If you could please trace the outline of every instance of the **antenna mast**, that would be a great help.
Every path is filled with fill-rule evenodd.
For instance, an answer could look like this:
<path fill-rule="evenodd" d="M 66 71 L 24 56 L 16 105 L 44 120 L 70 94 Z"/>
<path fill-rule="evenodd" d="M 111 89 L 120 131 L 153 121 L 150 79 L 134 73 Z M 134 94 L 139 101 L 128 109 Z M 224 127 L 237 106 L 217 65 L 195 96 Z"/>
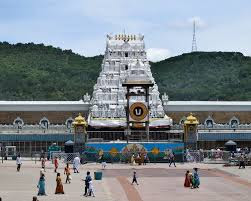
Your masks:
<path fill-rule="evenodd" d="M 192 47 L 192 52 L 198 51 L 197 50 L 196 37 L 196 30 L 195 19 L 193 22 L 193 34 Z"/>

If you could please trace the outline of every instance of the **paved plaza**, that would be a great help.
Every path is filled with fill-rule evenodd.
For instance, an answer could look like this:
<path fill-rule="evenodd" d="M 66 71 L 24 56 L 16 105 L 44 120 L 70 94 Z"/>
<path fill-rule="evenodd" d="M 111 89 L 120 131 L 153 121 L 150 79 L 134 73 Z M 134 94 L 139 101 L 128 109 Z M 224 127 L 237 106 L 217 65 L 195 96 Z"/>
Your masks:
<path fill-rule="evenodd" d="M 47 169 L 45 173 L 46 179 L 46 189 L 48 196 L 40 196 L 38 201 L 64 201 L 68 200 L 75 201 L 87 200 L 100 201 L 175 201 L 185 201 L 189 200 L 198 201 L 220 201 L 224 200 L 228 201 L 237 200 L 250 200 L 251 194 L 251 168 L 241 169 L 237 167 L 224 167 L 220 164 L 214 165 L 199 164 L 195 163 L 183 164 L 177 164 L 177 168 L 173 167 L 169 168 L 168 164 L 148 164 L 145 166 L 131 166 L 127 164 L 108 164 L 106 170 L 103 170 L 103 180 L 94 180 L 94 185 L 96 197 L 84 197 L 84 183 L 82 180 L 85 176 L 87 170 L 91 171 L 93 178 L 93 172 L 100 171 L 101 165 L 95 163 L 82 165 L 80 174 L 72 174 L 72 184 L 64 184 L 65 195 L 55 195 L 56 180 L 56 175 L 53 171 L 53 165 L 47 162 Z M 37 193 L 37 185 L 39 177 L 40 166 L 40 162 L 28 161 L 24 161 L 21 172 L 16 172 L 15 161 L 4 161 L 4 164 L 0 163 L 0 197 L 5 201 L 30 201 Z M 186 170 L 192 170 L 194 166 L 199 168 L 201 184 L 199 189 L 183 188 L 184 181 L 184 177 Z M 139 185 L 131 185 L 133 170 L 137 170 Z M 59 171 L 62 175 L 63 181 L 65 178 L 63 172 L 64 164 L 61 162 Z"/>

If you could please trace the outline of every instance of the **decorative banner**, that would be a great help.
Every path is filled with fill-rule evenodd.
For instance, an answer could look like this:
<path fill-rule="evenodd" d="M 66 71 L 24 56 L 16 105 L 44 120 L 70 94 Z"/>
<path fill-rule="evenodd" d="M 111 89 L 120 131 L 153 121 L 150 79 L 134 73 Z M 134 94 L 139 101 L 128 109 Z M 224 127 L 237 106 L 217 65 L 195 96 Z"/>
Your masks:
<path fill-rule="evenodd" d="M 118 150 L 114 147 L 110 150 L 110 155 L 114 157 L 118 154 Z"/>
<path fill-rule="evenodd" d="M 151 151 L 153 155 L 158 155 L 159 153 L 159 148 L 155 147 L 151 150 Z"/>
<path fill-rule="evenodd" d="M 132 143 L 134 144 L 129 144 L 124 147 L 121 151 L 123 155 L 130 154 L 136 154 L 141 153 L 143 154 L 147 152 L 146 148 L 141 144 L 136 144 Z"/>
<path fill-rule="evenodd" d="M 141 102 L 138 102 L 131 104 L 129 110 L 129 121 L 143 122 L 147 120 L 148 114 L 149 113 L 148 108 L 147 109 L 146 103 Z"/>

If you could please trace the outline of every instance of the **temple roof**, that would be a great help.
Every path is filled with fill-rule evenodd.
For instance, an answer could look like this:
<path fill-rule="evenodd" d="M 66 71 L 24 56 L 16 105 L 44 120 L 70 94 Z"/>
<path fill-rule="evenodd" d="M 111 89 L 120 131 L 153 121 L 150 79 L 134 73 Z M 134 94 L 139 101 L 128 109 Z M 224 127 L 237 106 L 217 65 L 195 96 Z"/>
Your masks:
<path fill-rule="evenodd" d="M 82 101 L 0 101 L 0 111 L 88 111 L 89 107 L 89 103 L 85 102 L 81 100 Z"/>
<path fill-rule="evenodd" d="M 180 112 L 178 111 L 185 112 L 208 111 L 251 111 L 251 101 L 168 101 L 164 103 L 164 110 L 167 112 Z"/>

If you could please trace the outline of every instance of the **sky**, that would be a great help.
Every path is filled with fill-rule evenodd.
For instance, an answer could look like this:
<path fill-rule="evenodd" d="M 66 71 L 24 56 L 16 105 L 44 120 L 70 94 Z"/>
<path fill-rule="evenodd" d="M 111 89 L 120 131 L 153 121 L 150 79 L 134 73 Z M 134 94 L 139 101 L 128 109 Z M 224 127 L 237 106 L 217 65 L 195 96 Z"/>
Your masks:
<path fill-rule="evenodd" d="M 25 43 L 29 42 L 42 43 L 65 49 L 72 49 L 73 52 L 86 56 L 91 56 L 104 54 L 106 38 L 106 34 L 112 33 L 115 34 L 125 32 L 129 34 L 144 34 L 145 38 L 145 43 L 149 60 L 153 61 L 157 61 L 191 51 L 192 43 L 192 25 L 194 20 L 196 23 L 196 38 L 198 51 L 235 51 L 242 52 L 244 55 L 251 56 L 251 0 L 153 0 L 76 0 L 0 0 L 0 41 L 6 41 L 12 43 Z"/>

